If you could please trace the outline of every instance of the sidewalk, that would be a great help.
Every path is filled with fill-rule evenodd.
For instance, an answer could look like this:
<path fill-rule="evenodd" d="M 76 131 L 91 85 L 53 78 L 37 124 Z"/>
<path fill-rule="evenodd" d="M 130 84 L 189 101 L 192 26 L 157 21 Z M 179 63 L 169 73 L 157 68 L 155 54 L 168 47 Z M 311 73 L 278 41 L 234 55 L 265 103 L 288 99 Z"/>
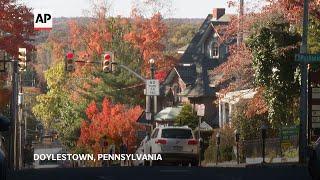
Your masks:
<path fill-rule="evenodd" d="M 236 161 L 227 161 L 225 162 L 221 162 L 217 164 L 215 163 L 203 163 L 203 167 L 224 167 L 228 168 L 232 167 L 237 168 L 245 168 L 247 164 L 246 163 L 242 163 L 238 164 L 237 163 Z"/>
<path fill-rule="evenodd" d="M 277 162 L 269 163 L 266 161 L 268 163 L 263 163 L 259 161 L 252 161 L 249 163 L 243 163 L 237 164 L 237 162 L 235 161 L 229 161 L 225 162 L 221 162 L 217 164 L 215 163 L 204 163 L 203 161 L 202 167 L 213 167 L 232 168 L 262 168 L 260 167 L 267 168 L 280 168 L 285 167 L 283 168 L 290 167 L 304 167 L 307 165 L 300 164 L 297 162 Z"/>

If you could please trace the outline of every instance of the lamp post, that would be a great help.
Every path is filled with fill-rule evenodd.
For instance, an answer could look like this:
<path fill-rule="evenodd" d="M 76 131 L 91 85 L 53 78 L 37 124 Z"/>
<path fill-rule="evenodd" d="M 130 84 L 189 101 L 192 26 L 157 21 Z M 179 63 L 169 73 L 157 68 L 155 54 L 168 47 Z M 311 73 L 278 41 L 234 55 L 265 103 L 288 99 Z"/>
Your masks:
<path fill-rule="evenodd" d="M 216 161 L 216 166 L 218 163 L 218 161 L 220 153 L 220 146 L 221 140 L 220 133 L 219 131 L 216 135 L 216 142 L 217 146 Z"/>
<path fill-rule="evenodd" d="M 263 160 L 262 163 L 265 163 L 265 141 L 267 134 L 266 135 L 267 127 L 264 123 L 261 127 L 262 142 L 262 156 Z"/>
<path fill-rule="evenodd" d="M 151 118 L 151 131 L 150 135 L 152 132 L 153 128 L 154 116 L 156 112 L 156 96 L 150 96 L 146 98 L 149 99 L 149 103 Z M 155 61 L 154 59 L 150 59 L 149 61 L 150 65 L 150 71 L 151 75 L 150 78 L 153 79 L 155 78 Z"/>
<path fill-rule="evenodd" d="M 236 148 L 237 164 L 240 164 L 239 153 L 239 144 L 240 136 L 240 132 L 236 129 L 234 133 L 235 133 Z"/>

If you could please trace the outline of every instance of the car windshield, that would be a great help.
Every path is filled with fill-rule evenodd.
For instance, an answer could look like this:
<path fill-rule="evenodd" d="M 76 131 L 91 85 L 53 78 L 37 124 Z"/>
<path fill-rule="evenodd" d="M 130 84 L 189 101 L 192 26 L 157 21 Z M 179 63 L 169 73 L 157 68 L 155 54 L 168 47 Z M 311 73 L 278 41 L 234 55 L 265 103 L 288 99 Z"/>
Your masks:
<path fill-rule="evenodd" d="M 162 132 L 161 137 L 164 138 L 172 138 L 185 139 L 189 139 L 193 138 L 192 135 L 192 134 L 191 130 L 187 129 L 163 129 Z"/>

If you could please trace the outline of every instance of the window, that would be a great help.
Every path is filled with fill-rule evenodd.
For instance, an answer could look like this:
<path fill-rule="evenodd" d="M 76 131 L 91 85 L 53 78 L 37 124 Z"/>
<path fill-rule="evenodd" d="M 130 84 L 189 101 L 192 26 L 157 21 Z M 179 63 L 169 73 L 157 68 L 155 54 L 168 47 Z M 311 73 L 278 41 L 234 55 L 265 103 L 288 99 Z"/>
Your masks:
<path fill-rule="evenodd" d="M 212 59 L 219 58 L 219 48 L 220 50 L 219 43 L 218 44 L 217 39 L 214 37 L 215 38 L 208 39 L 206 44 L 205 45 L 205 53 L 207 57 Z"/>
<path fill-rule="evenodd" d="M 211 46 L 211 58 L 214 58 L 219 56 L 219 46 L 217 42 L 213 42 Z"/>
<path fill-rule="evenodd" d="M 193 138 L 191 130 L 187 129 L 163 129 L 162 132 L 161 137 L 163 138 L 167 138 L 184 139 L 191 139 Z"/>

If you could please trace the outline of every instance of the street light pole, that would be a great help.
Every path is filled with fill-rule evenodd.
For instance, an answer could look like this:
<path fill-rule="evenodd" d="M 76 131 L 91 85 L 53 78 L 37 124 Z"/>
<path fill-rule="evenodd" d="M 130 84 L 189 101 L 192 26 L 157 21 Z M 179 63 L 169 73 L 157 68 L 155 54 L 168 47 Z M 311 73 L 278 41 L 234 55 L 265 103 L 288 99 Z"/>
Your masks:
<path fill-rule="evenodd" d="M 156 109 L 156 96 L 150 96 L 149 99 L 150 106 L 151 120 L 151 133 L 153 129 L 154 116 L 157 110 Z M 151 79 L 154 79 L 155 77 L 155 63 L 154 59 L 150 59 L 149 61 L 150 65 Z"/>
<path fill-rule="evenodd" d="M 308 77 L 307 62 L 302 62 L 301 65 L 301 90 L 300 111 L 300 124 L 299 145 L 299 162 L 302 163 L 306 163 L 307 153 L 307 126 L 308 112 L 307 114 L 308 108 L 308 98 L 307 100 L 308 95 L 307 88 L 308 82 Z M 309 0 L 304 0 L 303 15 L 303 27 L 302 42 L 300 50 L 300 53 L 303 54 L 307 53 L 308 29 L 308 22 L 309 24 L 308 16 Z"/>

